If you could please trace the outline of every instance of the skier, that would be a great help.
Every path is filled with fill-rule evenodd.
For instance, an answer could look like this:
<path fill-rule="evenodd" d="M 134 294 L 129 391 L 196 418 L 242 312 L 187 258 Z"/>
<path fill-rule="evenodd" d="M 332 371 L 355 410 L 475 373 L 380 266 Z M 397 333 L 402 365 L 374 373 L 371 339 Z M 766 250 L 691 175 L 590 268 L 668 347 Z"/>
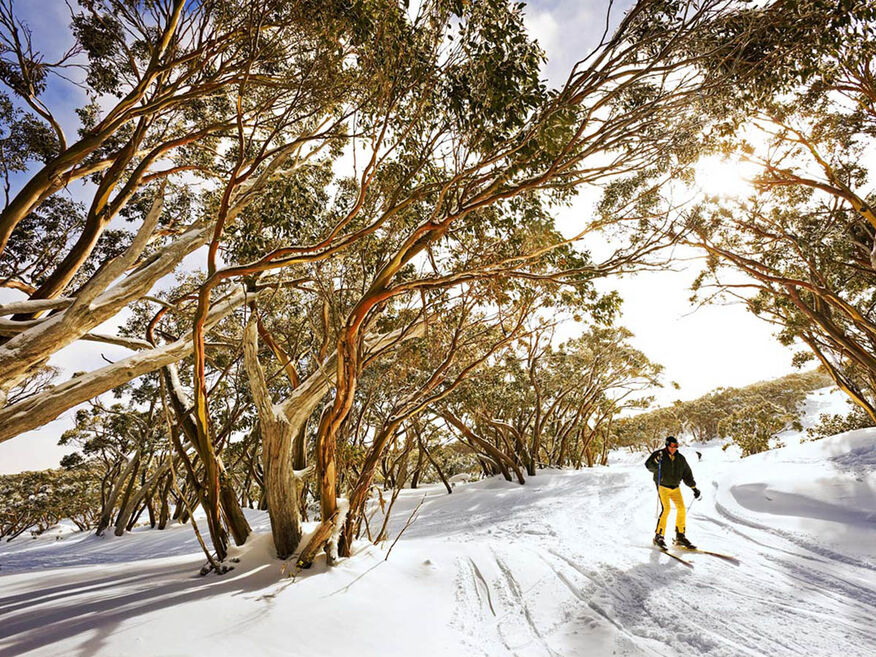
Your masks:
<path fill-rule="evenodd" d="M 645 463 L 646 468 L 653 473 L 661 505 L 661 511 L 653 543 L 661 549 L 666 549 L 664 534 L 670 510 L 670 500 L 674 503 L 676 510 L 676 532 L 674 544 L 689 549 L 696 549 L 685 536 L 685 528 L 686 515 L 684 503 L 679 486 L 682 481 L 693 490 L 694 497 L 698 499 L 701 494 L 697 487 L 689 465 L 683 455 L 678 452 L 678 440 L 673 436 L 668 436 L 665 441 L 666 447 L 652 453 Z"/>

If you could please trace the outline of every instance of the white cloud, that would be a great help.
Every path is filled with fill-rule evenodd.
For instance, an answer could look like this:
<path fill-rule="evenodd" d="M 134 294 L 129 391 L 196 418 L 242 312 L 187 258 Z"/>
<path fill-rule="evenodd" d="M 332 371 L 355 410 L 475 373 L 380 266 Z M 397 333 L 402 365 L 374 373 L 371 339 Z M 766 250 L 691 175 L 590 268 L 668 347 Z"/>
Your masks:
<path fill-rule="evenodd" d="M 528 11 L 525 15 L 525 25 L 531 36 L 535 38 L 543 49 L 547 52 L 555 52 L 560 47 L 557 41 L 559 33 L 559 27 L 554 15 L 549 12 L 541 11 Z"/>
<path fill-rule="evenodd" d="M 548 61 L 543 71 L 549 82 L 554 85 L 560 85 L 565 81 L 572 66 L 578 61 L 586 57 L 593 48 L 597 46 L 605 30 L 606 12 L 610 4 L 600 0 L 589 0 L 585 2 L 563 2 L 559 0 L 538 0 L 527 3 L 525 10 L 525 25 L 548 55 Z M 631 2 L 626 0 L 613 5 L 609 21 L 611 25 L 616 25 Z"/>

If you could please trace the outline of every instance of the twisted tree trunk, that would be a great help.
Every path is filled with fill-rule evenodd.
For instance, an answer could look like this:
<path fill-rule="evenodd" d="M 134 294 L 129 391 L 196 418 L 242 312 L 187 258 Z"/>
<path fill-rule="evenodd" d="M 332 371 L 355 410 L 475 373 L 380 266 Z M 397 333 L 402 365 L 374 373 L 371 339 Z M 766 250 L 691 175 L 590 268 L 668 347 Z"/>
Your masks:
<path fill-rule="evenodd" d="M 108 528 L 112 521 L 113 514 L 117 500 L 122 491 L 125 487 L 125 483 L 129 481 L 136 473 L 139 466 L 141 454 L 139 450 L 127 461 L 125 466 L 113 482 L 112 488 L 104 503 L 101 513 L 100 519 L 96 528 L 95 535 L 101 535 Z"/>

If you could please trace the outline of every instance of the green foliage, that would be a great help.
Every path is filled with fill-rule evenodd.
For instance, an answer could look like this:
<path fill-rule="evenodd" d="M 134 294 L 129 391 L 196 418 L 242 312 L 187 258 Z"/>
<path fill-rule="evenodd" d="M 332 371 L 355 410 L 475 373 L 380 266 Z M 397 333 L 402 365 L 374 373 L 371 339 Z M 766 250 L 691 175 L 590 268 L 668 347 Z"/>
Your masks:
<path fill-rule="evenodd" d="M 875 425 L 872 420 L 864 410 L 854 405 L 848 414 L 820 414 L 818 424 L 806 429 L 807 437 L 812 441 L 842 433 L 859 429 L 871 428 Z"/>
<path fill-rule="evenodd" d="M 612 424 L 623 409 L 638 407 L 649 402 L 640 393 L 660 384 L 661 366 L 653 363 L 642 353 L 628 344 L 632 334 L 623 327 L 591 325 L 580 336 L 558 345 L 550 344 L 548 326 L 518 342 L 499 359 L 470 378 L 451 399 L 450 405 L 457 416 L 471 418 L 475 433 L 495 438 L 500 445 L 513 446 L 511 456 L 532 472 L 536 464 L 547 467 L 594 465 L 600 462 L 604 453 L 616 444 Z"/>
<path fill-rule="evenodd" d="M 476 457 L 472 451 L 459 443 L 455 441 L 445 445 L 441 445 L 432 448 L 432 456 L 448 479 L 456 475 L 466 473 L 475 473 L 480 474 L 480 469 Z M 427 469 L 423 478 L 424 483 L 434 483 L 440 480 L 433 469 Z"/>
<path fill-rule="evenodd" d="M 741 448 L 743 457 L 762 452 L 774 447 L 781 447 L 781 443 L 771 444 L 775 434 L 789 427 L 795 416 L 783 409 L 781 405 L 764 400 L 746 404 L 731 413 L 719 422 L 717 428 L 719 435 L 729 439 Z"/>
<path fill-rule="evenodd" d="M 758 167 L 754 191 L 745 199 L 713 199 L 697 210 L 697 221 L 690 224 L 696 243 L 710 255 L 703 279 L 713 285 L 712 298 L 738 297 L 739 288 L 724 285 L 726 268 L 740 271 L 757 281 L 756 289 L 746 300 L 751 311 L 780 328 L 778 338 L 785 345 L 805 345 L 844 390 L 874 418 L 876 414 L 876 353 L 873 348 L 876 331 L 873 310 L 876 299 L 876 219 L 869 158 L 876 132 L 873 73 L 876 50 L 876 9 L 872 3 L 852 0 L 781 0 L 769 3 L 750 3 L 713 21 L 690 46 L 702 57 L 703 73 L 723 82 L 702 104 L 715 126 L 708 144 L 719 153 L 734 154 Z M 804 355 L 797 355 L 795 363 L 805 363 Z"/>
<path fill-rule="evenodd" d="M 244 212 L 240 220 L 227 231 L 229 257 L 236 262 L 248 262 L 293 240 L 309 243 L 314 242 L 335 222 L 339 220 L 338 212 L 332 212 L 328 190 L 333 181 L 329 163 L 304 167 L 294 176 L 279 178 L 268 185 L 259 196 Z"/>
<path fill-rule="evenodd" d="M 446 94 L 454 119 L 464 130 L 476 134 L 475 142 L 484 152 L 488 152 L 523 126 L 529 114 L 544 104 L 546 90 L 540 79 L 540 66 L 545 60 L 545 54 L 527 33 L 523 23 L 523 3 L 474 2 L 465 13 L 466 20 L 459 23 L 456 38 L 465 57 L 460 65 L 450 67 L 445 78 Z"/>
<path fill-rule="evenodd" d="M 683 430 L 683 418 L 676 410 L 680 402 L 675 406 L 662 408 L 619 419 L 613 427 L 615 443 L 618 447 L 629 447 L 633 449 L 652 449 L 660 446 L 667 435 L 680 435 Z"/>
<path fill-rule="evenodd" d="M 7 178 L 10 173 L 26 171 L 31 162 L 46 162 L 56 155 L 58 150 L 57 137 L 47 125 L 38 119 L 36 115 L 17 108 L 6 93 L 0 92 L 0 167 Z"/>
<path fill-rule="evenodd" d="M 85 221 L 85 209 L 81 203 L 77 203 L 63 196 L 52 196 L 31 213 L 19 224 L 18 229 L 10 238 L 0 263 L 0 277 L 21 280 L 37 287 L 60 261 L 66 250 L 70 236 L 80 230 Z"/>
<path fill-rule="evenodd" d="M 616 425 L 619 444 L 626 446 L 651 449 L 660 446 L 667 435 L 688 434 L 694 441 L 703 442 L 719 437 L 726 437 L 739 444 L 745 454 L 756 453 L 768 448 L 770 438 L 775 433 L 799 423 L 800 408 L 809 392 L 829 385 L 833 382 L 823 371 L 816 370 L 806 373 L 796 373 L 774 380 L 756 383 L 742 388 L 721 388 L 702 397 L 686 402 L 678 401 L 673 405 L 619 420 Z"/>
<path fill-rule="evenodd" d="M 89 63 L 87 77 L 88 84 L 97 94 L 113 93 L 121 97 L 121 77 L 123 73 L 130 70 L 131 62 L 122 57 L 121 47 L 125 42 L 124 28 L 121 22 L 111 11 L 103 10 L 99 2 L 87 2 L 83 4 L 90 12 L 73 15 L 72 26 L 74 35 L 88 57 Z"/>
<path fill-rule="evenodd" d="M 115 404 L 108 408 L 98 404 L 76 411 L 74 427 L 64 432 L 57 443 L 62 446 L 74 446 L 79 449 L 78 458 L 67 454 L 68 464 L 73 459 L 78 463 L 89 461 L 110 464 L 122 459 L 133 450 L 152 451 L 166 439 L 164 423 L 156 423 L 154 414 L 138 410 L 122 404 Z"/>
<path fill-rule="evenodd" d="M 70 519 L 82 530 L 92 527 L 100 508 L 100 487 L 93 473 L 86 468 L 49 470 L 8 475 L 0 475 L 0 538 L 11 540 L 29 530 L 35 537 L 65 519 Z"/>
<path fill-rule="evenodd" d="M 710 51 L 712 56 L 706 61 L 707 70 L 727 81 L 727 87 L 733 90 L 733 102 L 729 107 L 768 103 L 778 95 L 798 89 L 800 85 L 815 84 L 823 87 L 837 82 L 842 76 L 843 60 L 847 55 L 865 65 L 873 57 L 876 19 L 876 10 L 871 3 L 854 0 L 781 0 L 770 3 L 750 3 L 722 16 L 702 32 L 702 42 L 695 45 L 695 50 Z M 728 103 L 727 97 L 716 94 L 714 101 Z"/>

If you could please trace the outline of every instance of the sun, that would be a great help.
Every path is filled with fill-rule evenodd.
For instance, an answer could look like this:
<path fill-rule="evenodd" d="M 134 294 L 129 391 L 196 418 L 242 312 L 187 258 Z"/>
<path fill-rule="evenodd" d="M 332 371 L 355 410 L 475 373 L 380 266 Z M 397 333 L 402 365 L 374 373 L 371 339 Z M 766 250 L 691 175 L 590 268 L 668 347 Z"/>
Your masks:
<path fill-rule="evenodd" d="M 752 181 L 758 170 L 754 164 L 733 158 L 712 155 L 701 158 L 694 168 L 695 180 L 696 185 L 703 194 L 709 196 L 729 198 L 742 198 L 751 194 L 754 190 Z"/>

